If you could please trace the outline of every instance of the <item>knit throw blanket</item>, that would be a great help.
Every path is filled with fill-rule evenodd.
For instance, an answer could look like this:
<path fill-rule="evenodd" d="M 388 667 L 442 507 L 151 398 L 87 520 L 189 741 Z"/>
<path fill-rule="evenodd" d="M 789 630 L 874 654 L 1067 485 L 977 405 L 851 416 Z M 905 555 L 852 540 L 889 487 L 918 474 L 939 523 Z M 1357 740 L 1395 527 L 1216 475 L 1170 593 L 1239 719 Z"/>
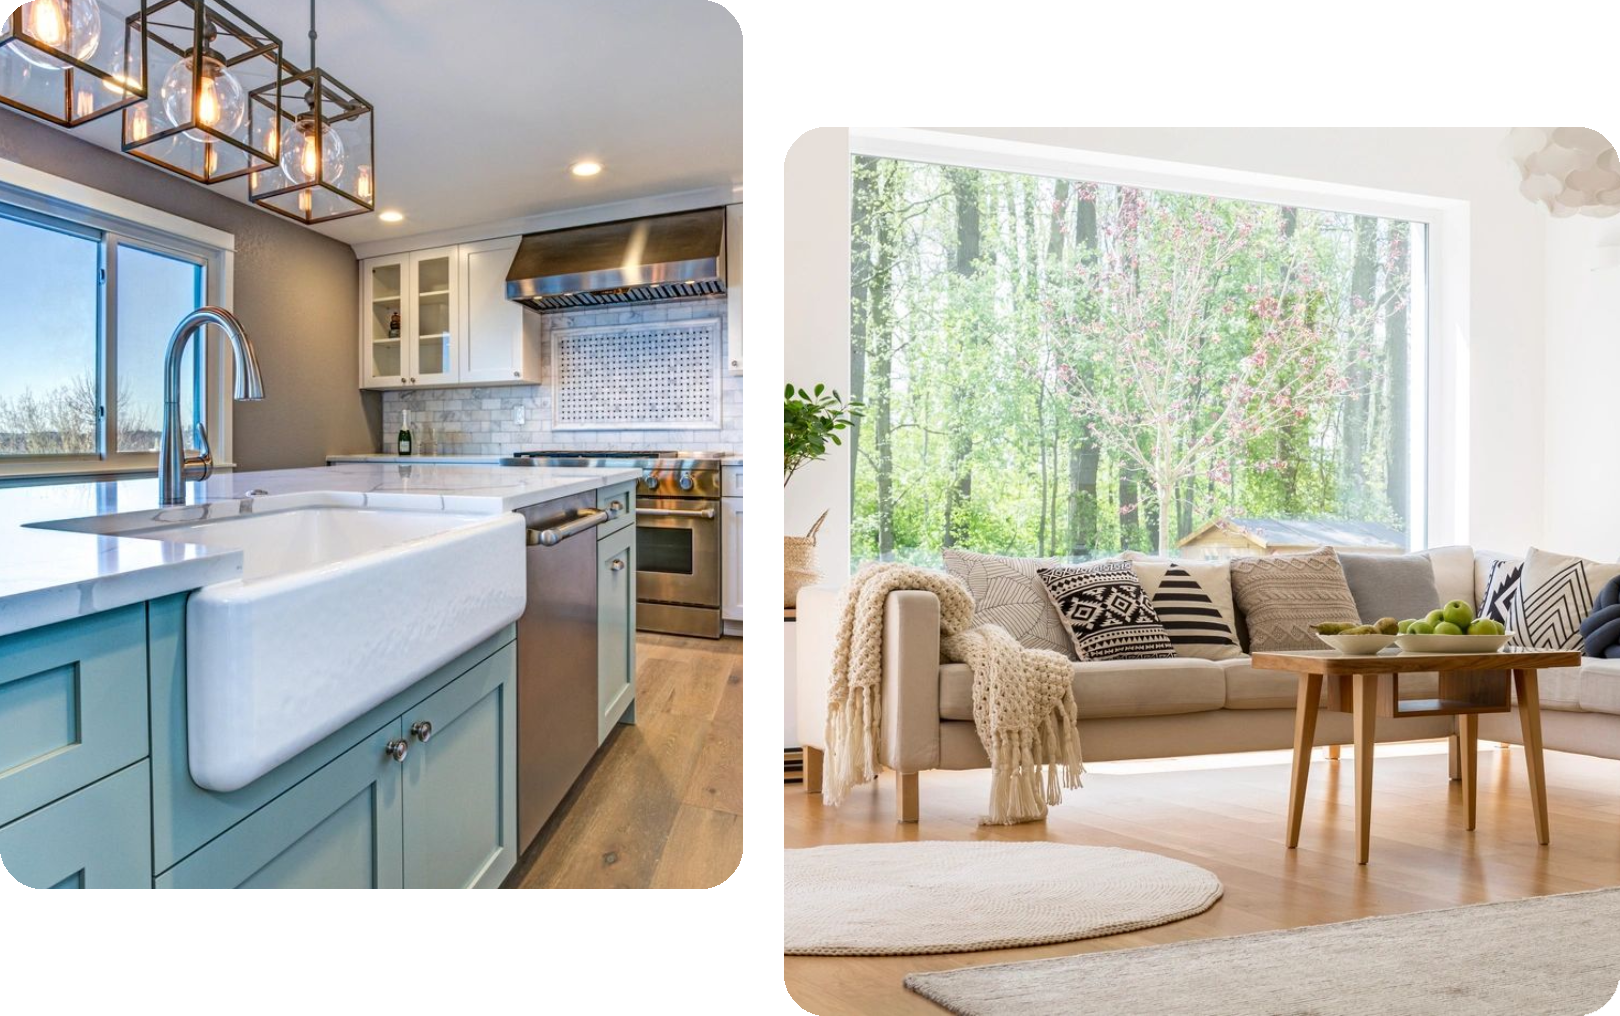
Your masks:
<path fill-rule="evenodd" d="M 832 805 L 840 804 L 852 787 L 876 778 L 879 754 L 884 608 L 889 593 L 900 590 L 932 591 L 941 601 L 941 653 L 947 661 L 967 663 L 972 672 L 973 714 L 978 735 L 992 763 L 992 786 L 989 812 L 980 824 L 1005 825 L 1043 819 L 1049 805 L 1061 803 L 1063 789 L 1079 788 L 1083 771 L 1070 661 L 1057 653 L 1025 648 L 999 625 L 971 626 L 975 605 L 964 583 L 945 573 L 902 564 L 876 563 L 863 567 L 853 578 L 842 599 L 830 679 L 823 798 Z"/>

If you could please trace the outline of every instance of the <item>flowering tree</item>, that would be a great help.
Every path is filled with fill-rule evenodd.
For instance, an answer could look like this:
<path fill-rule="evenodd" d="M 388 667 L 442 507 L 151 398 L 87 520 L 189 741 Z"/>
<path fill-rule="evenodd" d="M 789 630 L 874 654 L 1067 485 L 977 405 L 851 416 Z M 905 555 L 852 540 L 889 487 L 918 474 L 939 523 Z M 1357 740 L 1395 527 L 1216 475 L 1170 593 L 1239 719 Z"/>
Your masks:
<path fill-rule="evenodd" d="M 1339 302 L 1328 285 L 1311 275 L 1302 242 L 1289 233 L 1280 208 L 1179 197 L 1147 203 L 1140 192 L 1126 192 L 1096 256 L 1076 263 L 1071 272 L 1080 300 L 1048 303 L 1047 325 L 1056 337 L 1069 336 L 1068 354 L 1054 369 L 1074 413 L 1101 447 L 1140 470 L 1157 504 L 1159 552 L 1172 553 L 1176 490 L 1192 478 L 1225 481 L 1253 439 L 1306 419 L 1353 391 L 1333 329 L 1323 325 Z M 1280 468 L 1284 462 L 1250 462 L 1248 469 Z"/>

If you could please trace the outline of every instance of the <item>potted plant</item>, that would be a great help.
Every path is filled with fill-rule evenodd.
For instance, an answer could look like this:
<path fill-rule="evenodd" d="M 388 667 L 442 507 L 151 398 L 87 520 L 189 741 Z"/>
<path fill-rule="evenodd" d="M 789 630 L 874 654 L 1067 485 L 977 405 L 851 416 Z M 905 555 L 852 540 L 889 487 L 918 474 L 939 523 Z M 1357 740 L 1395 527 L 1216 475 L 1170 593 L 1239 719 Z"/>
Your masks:
<path fill-rule="evenodd" d="M 826 456 L 828 443 L 842 445 L 838 432 L 848 429 L 861 415 L 862 404 L 858 401 L 846 402 L 836 390 L 830 391 L 823 384 L 817 384 L 811 392 L 787 383 L 785 390 L 784 428 L 785 444 L 784 464 L 785 468 L 784 487 L 801 466 Z M 819 580 L 820 574 L 816 564 L 816 534 L 829 513 L 825 510 L 805 535 L 784 537 L 784 583 L 785 607 L 795 607 L 798 590 Z"/>

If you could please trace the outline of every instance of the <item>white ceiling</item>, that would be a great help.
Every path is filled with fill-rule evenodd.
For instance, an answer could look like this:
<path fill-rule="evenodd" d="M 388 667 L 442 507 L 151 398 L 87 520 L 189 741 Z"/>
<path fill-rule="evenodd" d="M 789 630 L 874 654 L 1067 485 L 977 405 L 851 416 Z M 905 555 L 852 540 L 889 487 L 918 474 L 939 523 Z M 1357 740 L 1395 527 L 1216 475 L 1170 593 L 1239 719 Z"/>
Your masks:
<path fill-rule="evenodd" d="M 325 0 L 318 6 L 319 65 L 376 105 L 377 209 L 398 209 L 407 219 L 391 226 L 368 214 L 313 227 L 350 245 L 681 191 L 742 184 L 742 45 L 740 29 L 724 7 L 702 0 Z M 283 40 L 286 58 L 302 67 L 308 64 L 308 5 L 280 0 L 231 0 Z M 75 133 L 108 147 L 119 147 L 117 116 L 87 125 Z M 575 178 L 569 165 L 588 156 L 606 167 L 596 179 Z M 216 189 L 246 201 L 246 182 L 217 184 Z"/>

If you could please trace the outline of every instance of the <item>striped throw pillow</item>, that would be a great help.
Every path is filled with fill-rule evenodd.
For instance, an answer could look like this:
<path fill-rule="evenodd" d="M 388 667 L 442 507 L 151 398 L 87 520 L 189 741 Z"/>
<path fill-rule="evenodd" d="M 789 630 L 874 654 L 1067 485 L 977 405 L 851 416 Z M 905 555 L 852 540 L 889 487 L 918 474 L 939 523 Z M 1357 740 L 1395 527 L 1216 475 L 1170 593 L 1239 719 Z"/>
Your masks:
<path fill-rule="evenodd" d="M 1229 566 L 1226 561 L 1168 561 L 1137 558 L 1130 562 L 1141 582 L 1178 656 L 1212 660 L 1232 659 L 1242 656 L 1236 625 Z"/>

